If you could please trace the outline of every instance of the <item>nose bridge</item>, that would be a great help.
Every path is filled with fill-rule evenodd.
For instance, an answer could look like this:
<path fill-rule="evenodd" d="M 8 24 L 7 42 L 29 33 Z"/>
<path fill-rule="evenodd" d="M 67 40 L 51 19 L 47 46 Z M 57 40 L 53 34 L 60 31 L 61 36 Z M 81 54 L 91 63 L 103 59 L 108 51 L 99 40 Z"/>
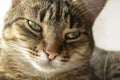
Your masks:
<path fill-rule="evenodd" d="M 60 33 L 61 30 L 60 29 L 58 30 L 59 29 L 55 27 L 59 27 L 55 25 L 56 26 L 52 25 L 53 26 L 49 25 L 51 26 L 47 27 L 46 32 L 44 32 L 45 36 L 44 34 L 44 44 L 45 42 L 44 48 L 44 52 L 48 55 L 48 59 L 51 60 L 55 59 L 55 57 L 59 55 L 62 50 L 63 44 L 62 46 L 63 42 L 62 44 L 62 38 L 60 38 L 61 36 L 60 37 L 61 31 Z"/>
<path fill-rule="evenodd" d="M 45 38 L 44 36 L 45 40 L 45 50 L 50 52 L 59 53 L 61 49 L 62 46 L 60 45 L 62 45 L 61 42 L 60 38 L 59 37 L 57 31 L 56 33 L 54 29 L 49 29 L 47 32 Z"/>
<path fill-rule="evenodd" d="M 46 42 L 45 49 L 46 50 L 44 50 L 47 55 L 48 55 L 48 59 L 51 60 L 55 59 L 56 56 L 59 55 L 62 47 L 59 41 L 59 37 L 58 39 L 57 36 L 54 35 L 56 34 L 49 36 L 46 38 L 45 44 Z"/>
<path fill-rule="evenodd" d="M 62 45 L 61 47 L 62 44 L 60 44 L 60 41 L 57 36 L 54 35 L 56 34 L 49 36 L 45 42 L 46 42 L 45 49 L 47 51 L 55 53 L 59 53 L 61 49 Z"/>

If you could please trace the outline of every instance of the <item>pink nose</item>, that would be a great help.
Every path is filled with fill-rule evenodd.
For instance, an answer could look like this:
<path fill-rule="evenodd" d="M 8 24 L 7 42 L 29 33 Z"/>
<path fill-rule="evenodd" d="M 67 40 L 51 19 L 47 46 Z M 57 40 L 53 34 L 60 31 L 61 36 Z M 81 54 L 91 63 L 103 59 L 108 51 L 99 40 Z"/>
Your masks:
<path fill-rule="evenodd" d="M 46 52 L 48 55 L 48 59 L 51 60 L 55 59 L 55 58 L 58 54 L 58 53 L 47 51 Z"/>

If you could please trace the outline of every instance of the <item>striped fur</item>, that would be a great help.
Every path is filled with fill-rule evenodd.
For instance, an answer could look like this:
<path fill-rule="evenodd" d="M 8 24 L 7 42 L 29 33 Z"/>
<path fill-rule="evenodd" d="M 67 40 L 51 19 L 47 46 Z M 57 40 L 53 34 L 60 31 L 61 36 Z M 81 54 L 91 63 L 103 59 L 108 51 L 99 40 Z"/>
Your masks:
<path fill-rule="evenodd" d="M 95 48 L 95 49 L 92 56 L 91 60 L 91 64 L 96 75 L 100 80 L 120 80 L 120 67 L 119 62 L 120 64 L 120 52 L 111 51 L 107 51 L 97 48 Z"/>
<path fill-rule="evenodd" d="M 5 19 L 5 27 L 4 25 L 2 44 L 0 60 L 0 79 L 5 80 L 93 80 L 93 76 L 90 65 L 89 64 L 90 57 L 92 53 L 94 45 L 91 28 L 94 21 L 95 17 L 86 6 L 84 1 L 80 0 L 27 0 L 19 0 L 20 2 L 15 4 L 15 2 L 8 12 Z M 40 27 L 42 28 L 42 31 L 38 32 L 34 31 L 28 24 L 28 20 L 32 21 Z M 80 32 L 80 36 L 74 39 L 67 39 L 66 40 L 65 35 L 71 32 Z M 51 56 L 47 54 L 46 50 L 48 50 L 58 54 L 57 55 L 52 61 L 47 59 Z"/>

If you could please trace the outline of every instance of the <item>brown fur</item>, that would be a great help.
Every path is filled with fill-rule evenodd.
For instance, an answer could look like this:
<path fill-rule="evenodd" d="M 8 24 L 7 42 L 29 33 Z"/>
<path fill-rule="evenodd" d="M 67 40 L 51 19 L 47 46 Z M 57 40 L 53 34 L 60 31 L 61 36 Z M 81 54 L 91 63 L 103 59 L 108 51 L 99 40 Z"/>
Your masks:
<path fill-rule="evenodd" d="M 73 1 L 71 0 L 20 0 L 22 1 L 18 3 L 8 11 L 5 21 L 5 25 L 3 33 L 2 46 L 0 60 L 1 58 L 0 67 L 0 79 L 5 80 L 93 80 L 93 76 L 89 62 L 91 57 L 94 46 L 94 43 L 91 30 L 94 20 L 96 16 L 89 11 L 87 6 L 84 1 L 80 0 Z M 42 28 L 42 31 L 38 32 L 32 29 L 28 24 L 29 19 L 30 20 L 31 20 Z M 74 39 L 69 39 L 65 38 L 66 34 L 70 33 L 71 32 L 80 32 L 80 36 Z M 44 57 L 40 57 L 43 56 L 44 54 Z M 14 1 L 13 4 L 14 6 Z M 41 58 L 43 59 L 38 59 Z"/>
<path fill-rule="evenodd" d="M 96 47 L 91 58 L 91 64 L 96 75 L 100 80 L 120 80 L 120 66 L 119 68 L 120 64 L 119 66 L 120 60 L 120 52 L 111 51 L 107 51 L 97 48 Z"/>

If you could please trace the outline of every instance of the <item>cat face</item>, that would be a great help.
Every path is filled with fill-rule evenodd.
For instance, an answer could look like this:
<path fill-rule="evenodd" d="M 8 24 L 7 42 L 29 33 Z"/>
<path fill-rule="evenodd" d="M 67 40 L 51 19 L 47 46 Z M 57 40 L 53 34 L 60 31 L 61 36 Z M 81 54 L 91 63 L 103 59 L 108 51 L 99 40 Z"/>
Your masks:
<path fill-rule="evenodd" d="M 3 34 L 4 41 L 6 45 L 10 44 L 13 48 L 14 46 L 12 45 L 16 45 L 15 47 L 17 51 L 19 50 L 24 57 L 25 57 L 23 61 L 27 60 L 31 63 L 33 67 L 40 71 L 45 72 L 64 71 L 82 67 L 86 65 L 89 61 L 90 56 L 92 52 L 93 46 L 93 40 L 91 30 L 92 23 L 92 19 L 89 18 L 90 14 L 89 12 L 85 14 L 83 13 L 87 11 L 82 1 L 62 0 L 24 0 L 22 1 L 18 0 L 21 2 L 14 2 L 13 6 L 12 7 L 9 11 L 6 18 L 5 23 Z M 19 47 L 24 48 L 24 51 L 19 49 Z M 19 57 L 18 55 L 14 55 L 15 57 Z"/>

